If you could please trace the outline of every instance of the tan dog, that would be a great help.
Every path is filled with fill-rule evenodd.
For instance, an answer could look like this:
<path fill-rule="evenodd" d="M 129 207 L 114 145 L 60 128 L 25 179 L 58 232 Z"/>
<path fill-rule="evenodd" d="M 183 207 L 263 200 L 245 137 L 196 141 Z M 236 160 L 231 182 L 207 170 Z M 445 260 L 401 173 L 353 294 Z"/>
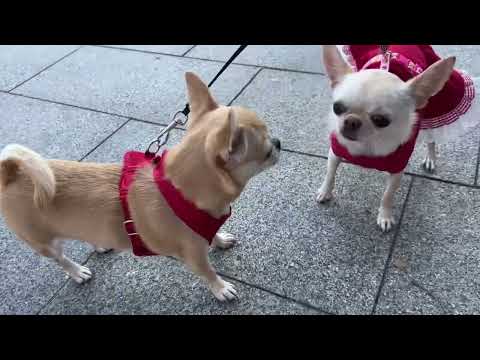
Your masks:
<path fill-rule="evenodd" d="M 54 259 L 74 280 L 80 283 L 92 277 L 89 269 L 74 262 L 63 254 L 61 239 L 71 238 L 89 242 L 100 252 L 108 249 L 131 250 L 131 243 L 123 227 L 124 216 L 119 199 L 119 182 L 122 166 L 118 164 L 102 164 L 57 160 L 46 160 L 31 150 L 19 145 L 9 145 L 0 153 L 0 209 L 8 226 L 22 239 L 41 255 Z M 279 157 L 280 141 L 269 137 L 266 126 L 253 112 L 243 108 L 219 106 L 211 95 L 206 85 L 195 74 L 187 73 L 186 80 L 191 111 L 188 129 L 181 143 L 171 148 L 165 164 L 165 175 L 184 197 L 214 217 L 220 217 L 229 211 L 230 204 L 239 196 L 250 178 L 276 163 Z M 137 230 L 146 245 L 157 254 L 172 256 L 181 260 L 192 270 L 206 281 L 216 298 L 220 300 L 231 300 L 237 296 L 233 286 L 219 277 L 208 261 L 208 242 L 194 232 L 177 218 L 152 180 L 152 165 L 138 171 L 128 195 L 130 211 Z M 224 249 L 229 248 L 236 242 L 231 234 L 217 233 L 211 245 Z"/>

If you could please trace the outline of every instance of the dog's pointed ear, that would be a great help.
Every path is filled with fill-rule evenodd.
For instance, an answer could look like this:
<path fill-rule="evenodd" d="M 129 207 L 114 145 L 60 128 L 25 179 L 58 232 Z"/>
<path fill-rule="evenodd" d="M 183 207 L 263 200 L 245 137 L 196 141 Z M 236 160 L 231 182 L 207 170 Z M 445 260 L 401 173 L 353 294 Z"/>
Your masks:
<path fill-rule="evenodd" d="M 213 110 L 219 107 L 217 103 L 212 96 L 208 88 L 202 80 L 198 76 L 191 72 L 187 72 L 185 75 L 188 97 L 189 105 L 192 112 L 198 114 Z"/>
<path fill-rule="evenodd" d="M 409 90 L 415 100 L 417 109 L 421 109 L 427 105 L 429 98 L 435 95 L 442 90 L 446 83 L 449 79 L 453 71 L 456 59 L 455 57 L 450 57 L 438 61 L 429 67 L 422 73 L 407 82 Z"/>
<path fill-rule="evenodd" d="M 348 74 L 352 72 L 352 68 L 345 61 L 341 55 L 336 45 L 323 45 L 323 62 L 328 76 L 330 80 L 331 87 L 333 88 Z"/>
<path fill-rule="evenodd" d="M 239 126 L 234 108 L 229 109 L 228 117 L 222 131 L 225 137 L 225 148 L 221 150 L 220 156 L 225 165 L 225 168 L 232 169 L 238 166 L 244 159 L 247 153 L 248 146 L 246 133 L 243 127 Z"/>

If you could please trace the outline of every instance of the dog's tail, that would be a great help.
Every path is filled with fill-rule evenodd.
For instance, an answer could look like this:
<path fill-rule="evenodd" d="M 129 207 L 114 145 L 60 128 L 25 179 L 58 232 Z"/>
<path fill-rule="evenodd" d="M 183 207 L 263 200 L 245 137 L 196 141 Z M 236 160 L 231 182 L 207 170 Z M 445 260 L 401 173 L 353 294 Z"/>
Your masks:
<path fill-rule="evenodd" d="M 55 179 L 54 174 L 47 161 L 43 157 L 32 150 L 20 145 L 14 144 L 6 146 L 0 153 L 0 188 L 4 188 L 16 180 L 20 170 L 31 179 L 34 187 L 34 193 L 33 197 L 34 203 L 37 207 L 41 208 L 47 205 L 52 200 L 55 195 Z"/>

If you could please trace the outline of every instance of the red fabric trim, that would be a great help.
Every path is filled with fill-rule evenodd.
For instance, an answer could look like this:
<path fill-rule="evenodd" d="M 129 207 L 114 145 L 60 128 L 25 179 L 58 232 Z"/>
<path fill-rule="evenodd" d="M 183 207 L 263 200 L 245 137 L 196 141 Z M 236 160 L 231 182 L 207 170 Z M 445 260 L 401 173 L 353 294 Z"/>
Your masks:
<path fill-rule="evenodd" d="M 455 69 L 450 78 L 440 92 L 434 96 L 430 98 L 426 107 L 418 111 L 419 118 L 421 121 L 421 129 L 432 129 L 451 124 L 457 120 L 469 110 L 476 95 L 473 81 L 469 76 Z M 389 71 L 397 76 L 405 82 L 422 72 L 441 58 L 433 50 L 430 45 L 390 45 L 388 49 L 392 52 Z M 380 68 L 381 62 L 380 49 L 379 45 L 345 45 L 342 49 L 352 67 L 357 71 L 360 69 L 376 69 Z"/>
<path fill-rule="evenodd" d="M 131 242 L 133 253 L 137 256 L 151 256 L 158 255 L 147 248 L 139 235 L 138 235 L 129 210 L 128 201 L 128 190 L 135 177 L 137 170 L 147 165 L 151 162 L 151 158 L 147 159 L 143 153 L 137 152 L 127 152 L 124 156 L 123 166 L 119 186 L 119 195 L 124 213 L 124 227 Z"/>
<path fill-rule="evenodd" d="M 412 134 L 407 142 L 401 145 L 393 152 L 385 156 L 374 157 L 364 156 L 355 156 L 349 153 L 348 149 L 339 142 L 334 132 L 331 133 L 330 137 L 332 150 L 335 155 L 351 163 L 365 168 L 374 169 L 381 171 L 385 171 L 394 174 L 399 173 L 405 169 L 414 150 L 420 127 L 417 121 L 413 129 Z"/>

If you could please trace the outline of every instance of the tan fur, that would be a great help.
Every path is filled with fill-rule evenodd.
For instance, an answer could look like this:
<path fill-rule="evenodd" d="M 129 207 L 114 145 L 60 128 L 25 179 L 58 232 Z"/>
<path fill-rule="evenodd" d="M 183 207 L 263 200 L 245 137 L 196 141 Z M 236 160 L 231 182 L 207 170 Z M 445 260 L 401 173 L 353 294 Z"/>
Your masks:
<path fill-rule="evenodd" d="M 89 242 L 97 248 L 130 249 L 131 245 L 123 227 L 123 214 L 118 195 L 118 187 L 121 170 L 121 164 L 102 164 L 57 160 L 44 160 L 27 148 L 17 157 L 6 151 L 0 166 L 1 191 L 0 196 L 0 210 L 10 228 L 22 239 L 41 254 L 53 258 L 79 283 L 91 277 L 89 270 L 73 262 L 64 256 L 58 239 L 71 238 Z M 179 144 L 171 148 L 166 163 L 166 175 L 185 197 L 215 217 L 219 217 L 227 212 L 230 205 L 240 194 L 250 177 L 246 176 L 254 166 L 256 174 L 276 163 L 280 149 L 274 149 L 271 156 L 265 158 L 273 146 L 264 123 L 251 111 L 241 108 L 230 108 L 217 105 L 205 85 L 194 74 L 188 73 L 186 77 L 190 103 L 192 111 L 187 133 Z M 152 169 L 148 166 L 138 172 L 129 192 L 129 205 L 136 229 L 149 248 L 162 255 L 170 255 L 182 260 L 195 272 L 207 281 L 215 296 L 220 300 L 231 299 L 235 294 L 233 287 L 216 275 L 208 260 L 208 243 L 176 217 L 157 188 L 153 178 Z M 45 173 L 51 172 L 55 190 L 48 200 L 36 202 L 34 194 L 41 187 L 38 182 L 39 167 Z M 229 139 L 239 129 L 246 134 L 240 140 L 248 143 L 238 145 L 247 150 L 241 157 L 234 168 L 227 168 L 221 156 L 226 152 L 231 156 L 238 156 L 236 145 L 232 149 Z M 213 242 L 224 249 L 230 246 L 226 236 L 218 235 Z M 32 173 L 21 169 L 36 169 Z"/>
<path fill-rule="evenodd" d="M 2 165 L 2 173 L 0 183 L 5 185 L 9 182 L 14 181 L 18 171 L 22 171 L 33 181 L 34 187 L 34 192 L 33 197 L 35 205 L 40 208 L 46 207 L 48 203 L 52 200 L 55 194 L 55 181 L 54 176 L 46 161 L 41 156 L 27 148 L 17 144 L 13 144 L 5 147 L 0 154 L 0 161 L 3 160 Z"/>
<path fill-rule="evenodd" d="M 19 167 L 17 161 L 12 159 L 8 159 L 0 163 L 0 188 L 5 187 L 11 182 L 15 180 Z"/>

